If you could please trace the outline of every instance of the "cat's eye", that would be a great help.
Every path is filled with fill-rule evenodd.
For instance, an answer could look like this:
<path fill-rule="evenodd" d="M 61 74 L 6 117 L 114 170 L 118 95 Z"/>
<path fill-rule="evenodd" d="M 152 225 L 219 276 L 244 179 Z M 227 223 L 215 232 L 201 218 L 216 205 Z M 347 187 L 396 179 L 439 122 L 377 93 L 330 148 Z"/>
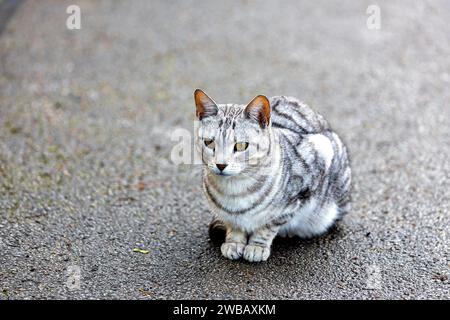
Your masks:
<path fill-rule="evenodd" d="M 236 152 L 240 152 L 245 151 L 248 147 L 248 143 L 246 142 L 238 142 L 240 143 L 236 143 L 234 147 L 234 151 Z"/>
<path fill-rule="evenodd" d="M 214 150 L 215 148 L 215 144 L 214 140 L 210 139 L 204 139 L 204 142 L 205 146 L 209 148 Z"/>

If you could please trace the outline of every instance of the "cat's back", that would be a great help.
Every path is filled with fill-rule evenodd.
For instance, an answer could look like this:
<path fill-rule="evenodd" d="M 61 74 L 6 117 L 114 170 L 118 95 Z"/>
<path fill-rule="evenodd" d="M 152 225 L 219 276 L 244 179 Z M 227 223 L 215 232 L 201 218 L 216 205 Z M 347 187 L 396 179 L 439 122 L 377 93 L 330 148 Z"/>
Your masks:
<path fill-rule="evenodd" d="M 316 197 L 324 197 L 334 200 L 339 207 L 341 213 L 348 210 L 346 206 L 349 201 L 349 194 L 351 186 L 351 170 L 346 147 L 338 135 L 332 129 L 323 116 L 295 98 L 283 96 L 274 96 L 270 100 L 272 111 L 271 115 L 272 123 L 272 128 L 280 133 L 280 144 L 285 156 L 291 159 L 290 163 L 302 163 L 299 167 L 292 166 L 290 174 L 294 176 L 301 176 L 304 182 L 309 174 L 311 184 L 308 190 L 322 190 L 324 193 L 316 193 Z M 319 172 L 318 176 L 327 174 L 329 178 L 323 190 L 320 185 L 314 185 L 314 183 L 323 183 L 313 177 Z M 290 185 L 289 186 L 295 190 L 295 185 Z"/>
<path fill-rule="evenodd" d="M 278 130 L 289 136 L 303 136 L 303 135 L 320 133 L 331 128 L 323 116 L 316 112 L 304 103 L 293 97 L 281 96 L 275 96 L 270 98 L 272 127 L 274 130 Z"/>

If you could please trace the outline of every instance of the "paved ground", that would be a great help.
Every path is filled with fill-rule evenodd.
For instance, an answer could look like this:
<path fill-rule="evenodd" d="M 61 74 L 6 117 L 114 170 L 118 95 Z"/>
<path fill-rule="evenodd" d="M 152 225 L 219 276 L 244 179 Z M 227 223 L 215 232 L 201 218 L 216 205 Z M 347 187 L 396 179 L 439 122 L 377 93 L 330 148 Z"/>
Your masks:
<path fill-rule="evenodd" d="M 181 298 L 286 298 L 290 299 L 325 298 L 375 299 L 450 298 L 449 244 L 450 206 L 450 5 L 448 1 L 377 1 L 381 9 L 381 30 L 366 29 L 366 8 L 372 1 L 307 1 L 273 2 L 179 1 L 77 1 L 82 11 L 82 30 L 70 31 L 65 26 L 67 1 L 24 1 L 5 24 L 0 41 L 0 298 L 121 298 L 144 299 Z M 354 209 L 331 235 L 309 241 L 276 241 L 270 261 L 259 265 L 225 260 L 207 238 L 209 215 L 201 192 L 199 168 L 173 165 L 169 156 L 174 143 L 169 136 L 176 127 L 191 129 L 194 116 L 192 91 L 200 86 L 219 101 L 243 102 L 260 93 L 296 95 L 324 114 L 349 145 L 354 171 Z M 68 289 L 68 269 L 81 272 L 80 289 Z M 148 254 L 131 251 L 135 248 L 150 250 Z"/>

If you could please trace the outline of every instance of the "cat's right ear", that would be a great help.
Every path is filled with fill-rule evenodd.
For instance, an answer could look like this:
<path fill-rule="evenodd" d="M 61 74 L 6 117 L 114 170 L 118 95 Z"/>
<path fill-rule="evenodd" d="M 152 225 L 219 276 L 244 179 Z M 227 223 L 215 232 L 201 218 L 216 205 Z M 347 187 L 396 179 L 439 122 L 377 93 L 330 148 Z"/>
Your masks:
<path fill-rule="evenodd" d="M 244 112 L 247 117 L 259 123 L 262 128 L 266 128 L 270 122 L 270 103 L 266 96 L 258 95 L 247 105 Z"/>
<path fill-rule="evenodd" d="M 217 115 L 218 111 L 218 108 L 215 102 L 205 93 L 200 89 L 196 89 L 194 93 L 194 95 L 196 106 L 196 115 L 199 120 L 201 120 L 207 117 Z"/>

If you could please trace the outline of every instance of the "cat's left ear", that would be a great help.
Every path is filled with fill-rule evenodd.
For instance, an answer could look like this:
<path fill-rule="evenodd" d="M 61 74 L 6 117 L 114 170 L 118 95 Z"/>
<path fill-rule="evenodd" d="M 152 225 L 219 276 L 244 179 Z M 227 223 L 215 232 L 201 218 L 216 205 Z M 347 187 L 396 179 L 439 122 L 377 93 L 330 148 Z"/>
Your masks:
<path fill-rule="evenodd" d="M 196 114 L 198 119 L 201 120 L 204 118 L 217 115 L 218 111 L 218 108 L 215 102 L 205 93 L 200 89 L 196 89 L 194 93 L 194 95 L 196 106 Z"/>
<path fill-rule="evenodd" d="M 266 96 L 262 95 L 258 95 L 247 105 L 244 112 L 247 117 L 258 122 L 263 129 L 268 126 L 270 122 L 270 105 L 269 101 Z"/>

